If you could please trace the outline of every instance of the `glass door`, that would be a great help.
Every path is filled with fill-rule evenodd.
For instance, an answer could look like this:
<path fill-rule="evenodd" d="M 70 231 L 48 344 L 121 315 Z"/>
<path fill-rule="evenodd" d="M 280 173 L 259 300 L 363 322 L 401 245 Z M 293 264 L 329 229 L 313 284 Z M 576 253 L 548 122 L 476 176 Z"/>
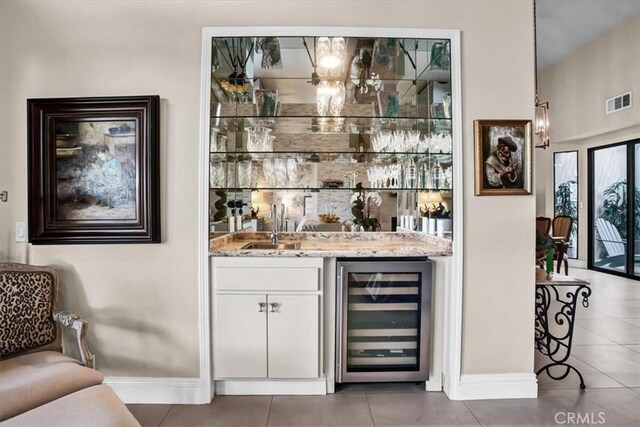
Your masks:
<path fill-rule="evenodd" d="M 418 357 L 420 321 L 420 300 L 421 286 L 419 273 L 376 273 L 347 273 L 348 312 L 347 319 L 347 372 L 409 370 L 414 371 L 418 369 Z"/>
<path fill-rule="evenodd" d="M 339 263 L 341 285 L 338 311 L 342 313 L 338 335 L 341 339 L 340 346 L 341 371 L 338 376 L 339 382 L 362 381 L 393 381 L 426 380 L 428 376 L 428 357 L 430 296 L 430 267 L 427 261 L 415 262 L 401 262 L 389 261 L 384 263 L 368 262 Z"/>
<path fill-rule="evenodd" d="M 565 215 L 572 217 L 573 221 L 570 232 L 569 245 L 567 252 L 567 256 L 574 259 L 578 257 L 578 237 L 577 233 L 578 225 L 578 151 L 570 151 L 568 152 L 558 152 L 554 153 L 554 216 Z"/>
<path fill-rule="evenodd" d="M 634 192 L 632 200 L 632 214 L 633 219 L 632 223 L 633 229 L 632 235 L 634 236 L 633 243 L 633 258 L 632 262 L 633 268 L 633 276 L 640 277 L 640 142 L 637 143 L 633 144 L 634 158 Z"/>
<path fill-rule="evenodd" d="M 640 277 L 640 187 L 640 141 L 636 140 L 623 143 L 589 149 L 589 244 L 588 264 L 589 268 L 634 278 Z"/>

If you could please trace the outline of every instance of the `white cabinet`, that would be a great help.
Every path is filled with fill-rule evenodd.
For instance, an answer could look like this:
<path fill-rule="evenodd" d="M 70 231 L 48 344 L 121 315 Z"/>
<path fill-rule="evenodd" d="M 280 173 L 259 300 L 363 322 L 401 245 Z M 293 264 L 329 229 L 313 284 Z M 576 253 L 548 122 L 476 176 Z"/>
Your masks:
<path fill-rule="evenodd" d="M 218 295 L 217 300 L 216 321 L 218 325 L 216 329 L 214 371 L 216 377 L 241 378 L 267 378 L 267 326 L 266 295 Z"/>
<path fill-rule="evenodd" d="M 212 281 L 214 288 L 214 360 L 214 380 L 234 379 L 308 379 L 320 377 L 321 355 L 320 324 L 322 293 L 322 259 L 308 258 L 214 258 L 212 262 Z"/>
<path fill-rule="evenodd" d="M 267 323 L 268 349 L 268 378 L 317 378 L 319 374 L 319 297 L 315 295 L 268 295 L 269 308 L 268 317 Z"/>

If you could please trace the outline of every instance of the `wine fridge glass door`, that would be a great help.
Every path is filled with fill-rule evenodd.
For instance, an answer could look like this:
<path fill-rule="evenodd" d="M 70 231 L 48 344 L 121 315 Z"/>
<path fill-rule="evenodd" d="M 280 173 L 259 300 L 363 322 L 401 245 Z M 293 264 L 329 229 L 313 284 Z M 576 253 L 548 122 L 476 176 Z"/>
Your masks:
<path fill-rule="evenodd" d="M 426 380 L 428 375 L 428 357 L 430 301 L 430 264 L 426 261 L 339 263 L 340 279 L 340 328 L 338 332 L 341 368 L 338 377 L 339 382 L 362 381 L 410 381 Z"/>

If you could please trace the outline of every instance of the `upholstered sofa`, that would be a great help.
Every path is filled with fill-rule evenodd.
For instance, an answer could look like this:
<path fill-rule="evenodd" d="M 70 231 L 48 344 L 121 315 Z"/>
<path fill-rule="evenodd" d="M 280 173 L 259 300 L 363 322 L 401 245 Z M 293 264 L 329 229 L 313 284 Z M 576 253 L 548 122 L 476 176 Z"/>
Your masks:
<path fill-rule="evenodd" d="M 139 426 L 139 424 L 109 386 L 103 384 L 103 375 L 93 368 L 94 358 L 86 344 L 87 322 L 68 312 L 58 311 L 58 275 L 52 268 L 0 262 L 0 426 L 45 426 L 54 425 L 77 426 Z M 62 346 L 61 325 L 75 330 L 80 360 L 64 354 Z"/>

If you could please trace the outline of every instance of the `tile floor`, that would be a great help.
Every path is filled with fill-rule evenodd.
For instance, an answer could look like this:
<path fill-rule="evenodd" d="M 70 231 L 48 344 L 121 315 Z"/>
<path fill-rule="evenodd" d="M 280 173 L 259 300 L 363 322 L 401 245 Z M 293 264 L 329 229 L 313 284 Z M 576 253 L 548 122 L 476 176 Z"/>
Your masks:
<path fill-rule="evenodd" d="M 573 373 L 561 381 L 552 381 L 543 373 L 539 378 L 539 398 L 483 401 L 451 401 L 442 393 L 424 392 L 414 385 L 350 385 L 331 396 L 216 396 L 211 405 L 127 405 L 143 426 L 407 426 L 538 426 L 575 425 L 640 426 L 640 282 L 581 269 L 571 268 L 569 274 L 590 281 L 593 291 L 588 309 L 578 308 L 571 363 L 583 374 L 587 389 L 580 391 L 577 376 Z M 544 358 L 536 354 L 536 368 L 544 362 Z"/>

